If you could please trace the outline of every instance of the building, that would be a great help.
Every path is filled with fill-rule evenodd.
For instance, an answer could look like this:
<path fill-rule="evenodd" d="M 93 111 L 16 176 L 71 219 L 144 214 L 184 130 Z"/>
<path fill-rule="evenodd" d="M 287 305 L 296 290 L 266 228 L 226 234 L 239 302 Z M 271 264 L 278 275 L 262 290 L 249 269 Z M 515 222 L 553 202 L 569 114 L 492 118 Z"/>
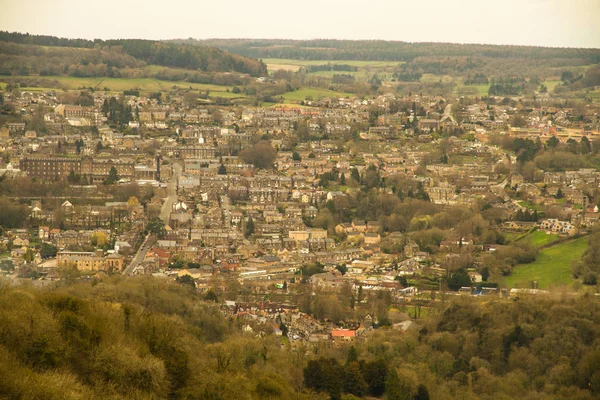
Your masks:
<path fill-rule="evenodd" d="M 72 170 L 75 174 L 79 174 L 81 170 L 81 158 L 53 157 L 25 157 L 20 162 L 20 169 L 25 172 L 26 172 L 29 177 L 41 180 L 55 180 L 64 179 L 68 177 Z"/>
<path fill-rule="evenodd" d="M 91 272 L 98 271 L 121 271 L 123 268 L 124 261 L 123 257 L 115 253 L 105 256 L 103 250 L 98 250 L 94 252 L 61 251 L 57 253 L 57 264 L 59 267 L 72 265 L 76 266 L 79 271 Z"/>
<path fill-rule="evenodd" d="M 114 167 L 117 171 L 118 176 L 122 178 L 132 178 L 135 174 L 135 162 L 131 160 L 116 159 L 88 158 L 74 157 L 76 158 L 62 157 L 34 157 L 26 156 L 20 162 L 20 168 L 30 177 L 42 180 L 53 180 L 66 179 L 72 171 L 77 175 L 86 176 L 90 183 L 101 182 L 109 176 L 110 170 Z M 151 175 L 156 175 L 157 171 L 153 171 Z"/>

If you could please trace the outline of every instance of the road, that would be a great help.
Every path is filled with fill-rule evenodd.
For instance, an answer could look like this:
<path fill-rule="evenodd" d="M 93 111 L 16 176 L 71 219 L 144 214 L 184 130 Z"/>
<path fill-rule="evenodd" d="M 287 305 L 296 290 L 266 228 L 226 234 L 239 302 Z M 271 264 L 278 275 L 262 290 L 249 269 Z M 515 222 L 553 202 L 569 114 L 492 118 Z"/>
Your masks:
<path fill-rule="evenodd" d="M 173 172 L 172 177 L 167 187 L 167 192 L 168 196 L 162 206 L 160 214 L 160 219 L 167 224 L 168 224 L 171 211 L 173 206 L 177 200 L 177 193 L 178 179 L 181 173 L 182 168 L 179 163 L 175 162 L 172 166 L 172 170 Z"/>
<path fill-rule="evenodd" d="M 159 217 L 166 224 L 168 223 L 173 204 L 177 201 L 177 191 L 178 179 L 181 173 L 182 168 L 181 165 L 176 162 L 172 166 L 172 170 L 173 172 L 172 177 L 167 187 L 167 197 L 163 203 Z M 148 243 L 151 234 L 148 234 L 138 249 L 130 264 L 123 270 L 122 274 L 127 275 L 132 275 L 141 262 L 145 259 L 147 253 L 150 247 Z"/>

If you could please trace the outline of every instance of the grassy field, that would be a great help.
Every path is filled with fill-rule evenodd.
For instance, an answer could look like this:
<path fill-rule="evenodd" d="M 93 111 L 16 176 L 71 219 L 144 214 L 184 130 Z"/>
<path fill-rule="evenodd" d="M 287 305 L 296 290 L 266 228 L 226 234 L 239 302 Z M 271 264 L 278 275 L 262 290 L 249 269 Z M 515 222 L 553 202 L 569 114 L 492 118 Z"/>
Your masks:
<path fill-rule="evenodd" d="M 543 210 L 545 208 L 541 205 L 535 204 L 529 201 L 523 200 L 525 201 L 518 201 L 518 203 L 521 207 L 525 207 L 531 210 L 537 210 L 538 212 Z"/>
<path fill-rule="evenodd" d="M 423 74 L 420 80 L 421 82 L 428 83 L 436 83 L 440 81 L 441 80 L 443 84 L 444 83 L 449 83 L 454 82 L 454 78 L 448 75 L 428 74 Z"/>
<path fill-rule="evenodd" d="M 292 92 L 284 93 L 283 97 L 287 102 L 296 101 L 304 101 L 308 97 L 312 97 L 313 100 L 317 100 L 326 97 L 352 97 L 354 94 L 348 93 L 331 91 L 319 89 L 309 88 L 305 88 Z"/>
<path fill-rule="evenodd" d="M 40 88 L 31 88 L 38 90 L 54 88 L 53 89 L 73 90 L 91 87 L 95 89 L 101 90 L 106 87 L 111 91 L 120 91 L 132 89 L 137 89 L 150 92 L 155 91 L 166 91 L 178 88 L 184 89 L 190 87 L 194 90 L 204 91 L 209 90 L 213 96 L 232 97 L 244 97 L 243 93 L 232 96 L 228 96 L 227 91 L 232 89 L 232 87 L 209 84 L 202 84 L 179 81 L 174 82 L 168 81 L 164 81 L 152 78 L 135 78 L 131 79 L 123 78 L 85 78 L 62 76 L 47 76 L 43 77 L 21 76 L 16 76 L 9 79 L 40 82 Z"/>
<path fill-rule="evenodd" d="M 554 90 L 556 86 L 557 86 L 562 83 L 561 82 L 560 80 L 548 80 L 550 81 L 545 81 L 541 83 L 544 85 L 545 85 L 550 93 Z"/>
<path fill-rule="evenodd" d="M 349 74 L 354 76 L 357 81 L 365 81 L 374 74 L 385 75 L 386 79 L 390 79 L 394 68 L 404 62 L 374 61 L 340 60 L 308 60 L 276 59 L 268 58 L 263 60 L 267 65 L 269 72 L 273 72 L 280 69 L 296 72 L 302 67 L 313 65 L 323 65 L 329 63 L 333 65 L 345 64 L 357 67 L 359 71 L 317 71 L 309 73 L 309 75 L 331 78 L 335 74 Z"/>
<path fill-rule="evenodd" d="M 456 86 L 455 91 L 457 94 L 480 95 L 486 95 L 488 94 L 489 86 L 491 85 L 466 85 L 460 84 Z"/>
<path fill-rule="evenodd" d="M 534 247 L 542 247 L 550 244 L 556 242 L 559 238 L 559 236 L 555 234 L 548 234 L 545 232 L 537 230 L 525 236 L 518 240 L 519 243 L 525 243 L 530 245 Z"/>
<path fill-rule="evenodd" d="M 266 58 L 262 60 L 265 64 L 278 65 L 278 64 L 285 65 L 289 65 L 304 66 L 311 65 L 338 64 L 345 64 L 358 67 L 381 67 L 396 66 L 404 63 L 403 62 L 385 61 L 350 60 L 305 60 L 283 59 Z"/>
<path fill-rule="evenodd" d="M 583 237 L 567 242 L 542 250 L 538 255 L 536 261 L 530 264 L 523 264 L 515 267 L 511 276 L 505 278 L 500 282 L 510 288 L 514 287 L 529 288 L 532 281 L 534 280 L 538 282 L 539 288 L 548 288 L 555 285 L 570 285 L 575 282 L 571 276 L 572 264 L 574 261 L 579 260 L 588 246 L 588 237 Z"/>

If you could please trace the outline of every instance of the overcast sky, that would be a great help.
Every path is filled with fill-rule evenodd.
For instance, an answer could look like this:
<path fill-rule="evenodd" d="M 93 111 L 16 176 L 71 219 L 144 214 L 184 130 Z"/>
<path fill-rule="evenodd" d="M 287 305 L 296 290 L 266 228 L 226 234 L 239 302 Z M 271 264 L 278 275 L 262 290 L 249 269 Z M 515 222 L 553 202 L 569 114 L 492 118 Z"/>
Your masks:
<path fill-rule="evenodd" d="M 383 39 L 387 40 L 533 45 L 565 47 L 600 47 L 600 0 L 386 0 L 307 0 L 295 1 L 273 0 L 256 1 L 244 0 L 101 0 L 97 1 L 77 0 L 0 0 L 0 30 L 16 31 L 76 38 L 145 38 L 149 39 L 194 38 L 280 38 L 301 39 L 324 38 L 349 39 Z"/>

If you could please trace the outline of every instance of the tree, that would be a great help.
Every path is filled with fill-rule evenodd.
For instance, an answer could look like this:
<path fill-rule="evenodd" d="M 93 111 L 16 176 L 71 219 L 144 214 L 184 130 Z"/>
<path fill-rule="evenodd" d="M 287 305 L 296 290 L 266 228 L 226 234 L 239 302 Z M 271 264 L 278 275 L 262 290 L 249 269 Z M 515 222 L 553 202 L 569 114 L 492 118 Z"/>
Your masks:
<path fill-rule="evenodd" d="M 340 177 L 340 185 L 342 185 L 342 186 L 346 185 L 346 178 L 344 173 L 342 173 Z"/>
<path fill-rule="evenodd" d="M 450 275 L 451 276 L 447 279 L 448 289 L 456 291 L 463 287 L 467 287 L 471 286 L 471 280 L 466 270 L 462 269 L 455 272 Z"/>
<path fill-rule="evenodd" d="M 105 233 L 101 231 L 97 231 L 92 234 L 90 238 L 90 241 L 93 246 L 98 246 L 100 247 L 105 245 L 107 241 L 107 237 Z"/>
<path fill-rule="evenodd" d="M 120 177 L 119 179 L 118 173 L 115 167 L 113 166 L 112 166 L 109 172 L 109 174 L 107 178 L 105 179 L 104 184 L 109 185 L 111 185 L 119 181 Z"/>
<path fill-rule="evenodd" d="M 378 397 L 382 396 L 384 394 L 386 387 L 386 378 L 388 374 L 388 368 L 386 362 L 382 359 L 371 362 L 364 362 L 364 360 L 359 363 L 362 375 L 364 378 L 368 386 L 368 392 L 371 396 Z"/>
<path fill-rule="evenodd" d="M 256 168 L 261 169 L 265 169 L 272 168 L 277 155 L 275 150 L 272 146 L 270 142 L 266 141 L 260 141 L 260 142 L 248 149 L 244 149 L 239 155 L 246 163 L 253 164 Z"/>
<path fill-rule="evenodd" d="M 328 359 L 324 358 L 321 358 L 317 360 L 309 360 L 307 367 L 303 370 L 304 376 L 305 386 L 310 389 L 314 389 L 320 392 L 327 392 L 330 396 L 331 400 L 340 400 L 343 387 L 342 379 L 344 375 L 343 367 L 333 358 Z"/>
<path fill-rule="evenodd" d="M 281 330 L 282 334 L 283 337 L 287 337 L 288 333 L 288 329 L 286 325 L 282 322 L 280 322 L 279 329 Z"/>
<path fill-rule="evenodd" d="M 298 152 L 296 151 L 294 151 L 292 157 L 293 160 L 296 161 L 301 161 L 302 159 Z"/>
<path fill-rule="evenodd" d="M 224 164 L 220 164 L 218 171 L 218 174 L 221 175 L 227 175 L 227 171 L 225 166 Z"/>
<path fill-rule="evenodd" d="M 431 398 L 427 389 L 423 384 L 419 384 L 418 388 L 417 389 L 417 393 L 414 398 L 414 400 L 428 400 Z"/>
<path fill-rule="evenodd" d="M 154 218 L 148 222 L 147 229 L 149 233 L 155 235 L 156 237 L 161 239 L 165 237 L 167 233 L 165 226 L 165 223 L 159 218 Z"/>
<path fill-rule="evenodd" d="M 245 229 L 244 232 L 244 236 L 247 238 L 253 234 L 255 229 L 254 224 L 252 217 L 249 217 L 246 223 Z"/>
<path fill-rule="evenodd" d="M 402 386 L 399 379 L 398 374 L 395 368 L 390 368 L 386 377 L 385 382 L 385 388 L 386 398 L 389 400 L 406 400 L 404 395 Z"/>
<path fill-rule="evenodd" d="M 0 226 L 7 228 L 19 228 L 23 227 L 26 221 L 29 214 L 28 208 L 12 201 L 5 197 L 0 197 Z"/>
<path fill-rule="evenodd" d="M 551 136 L 547 141 L 546 143 L 546 147 L 549 148 L 556 148 L 560 143 L 559 139 L 555 136 Z"/>
<path fill-rule="evenodd" d="M 362 397 L 366 394 L 368 390 L 368 386 L 363 377 L 359 366 L 358 362 L 355 360 L 346 365 L 345 369 L 344 378 L 344 392 L 349 393 L 353 395 L 358 397 Z"/>
<path fill-rule="evenodd" d="M 42 243 L 40 253 L 41 257 L 45 259 L 55 257 L 57 253 L 57 247 L 53 245 L 46 243 Z"/>
<path fill-rule="evenodd" d="M 73 169 L 71 169 L 67 179 L 69 183 L 74 184 L 78 182 L 80 178 L 78 175 L 76 175 Z"/>
<path fill-rule="evenodd" d="M 175 280 L 179 283 L 184 285 L 188 285 L 192 287 L 194 289 L 196 288 L 196 284 L 194 280 L 190 275 L 186 274 L 187 275 L 179 276 Z"/>
<path fill-rule="evenodd" d="M 347 356 L 346 365 L 348 365 L 353 362 L 358 362 L 358 355 L 355 346 L 351 346 L 348 350 Z"/>
<path fill-rule="evenodd" d="M 211 301 L 216 303 L 218 302 L 218 298 L 214 290 L 213 289 L 209 289 L 204 297 L 204 300 L 207 301 Z"/>

